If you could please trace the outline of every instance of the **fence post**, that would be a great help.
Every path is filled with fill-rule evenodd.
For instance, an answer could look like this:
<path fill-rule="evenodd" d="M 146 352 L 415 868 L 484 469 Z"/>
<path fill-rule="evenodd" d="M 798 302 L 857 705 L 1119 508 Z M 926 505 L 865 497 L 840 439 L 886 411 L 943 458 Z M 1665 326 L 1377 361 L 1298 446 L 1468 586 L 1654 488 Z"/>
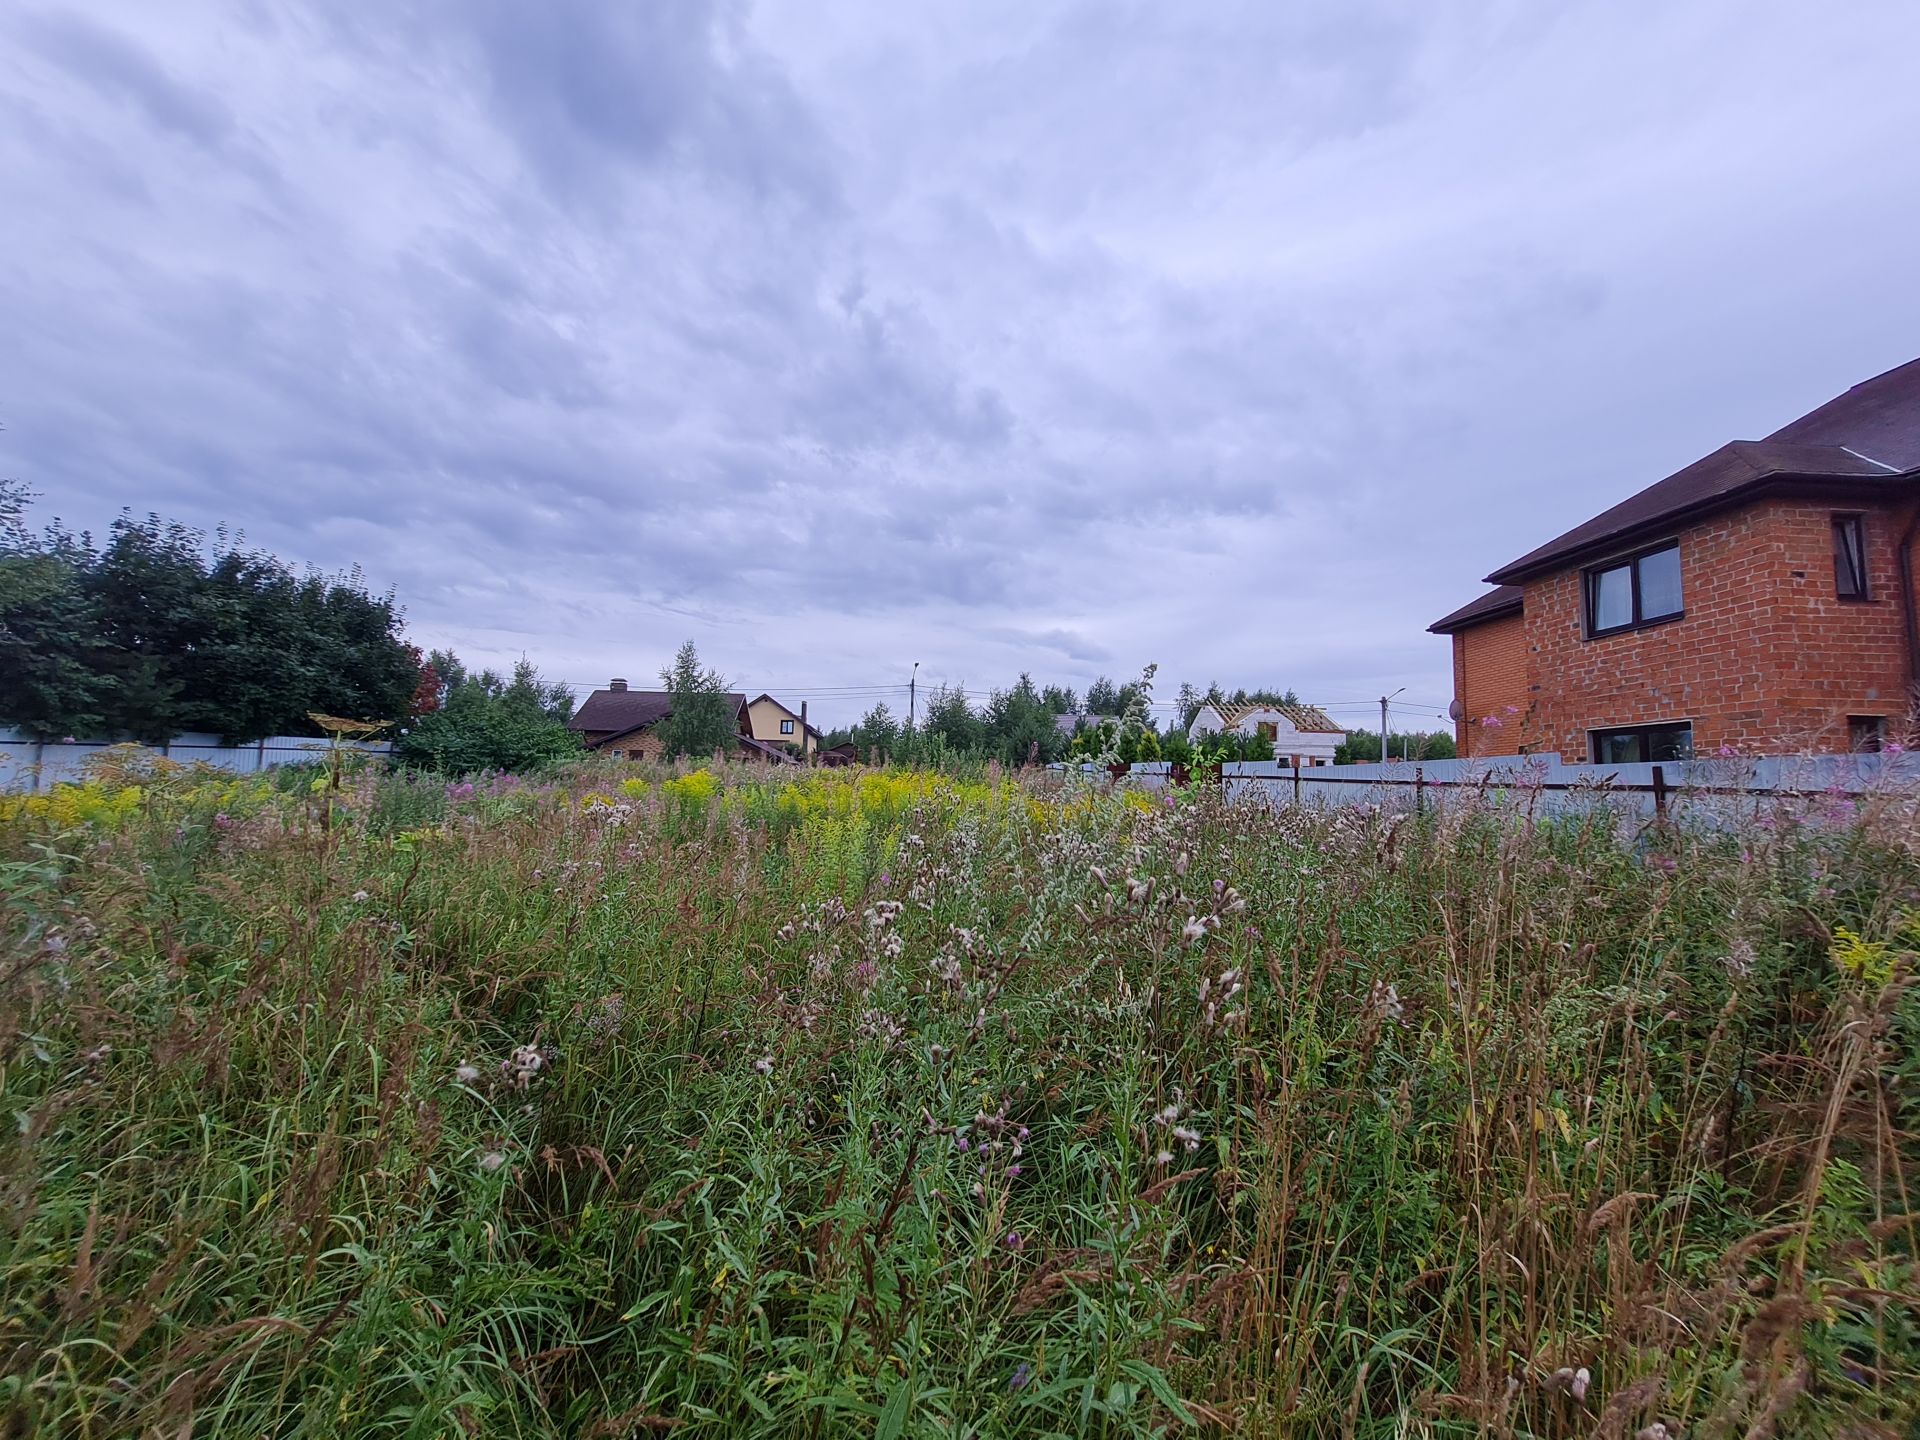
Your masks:
<path fill-rule="evenodd" d="M 44 740 L 36 740 L 34 747 L 34 756 L 32 774 L 32 788 L 34 793 L 39 793 L 42 787 L 45 744 Z"/>
<path fill-rule="evenodd" d="M 1293 803 L 1295 808 L 1299 808 L 1301 801 L 1301 770 L 1300 759 L 1297 755 L 1292 757 L 1293 783 Z"/>
<path fill-rule="evenodd" d="M 1416 766 L 1415 774 L 1416 806 L 1417 811 L 1424 812 L 1424 794 L 1425 784 L 1423 767 Z"/>
<path fill-rule="evenodd" d="M 1652 785 L 1656 818 L 1665 821 L 1667 814 L 1667 796 L 1668 790 L 1662 766 L 1655 764 L 1652 769 Z"/>

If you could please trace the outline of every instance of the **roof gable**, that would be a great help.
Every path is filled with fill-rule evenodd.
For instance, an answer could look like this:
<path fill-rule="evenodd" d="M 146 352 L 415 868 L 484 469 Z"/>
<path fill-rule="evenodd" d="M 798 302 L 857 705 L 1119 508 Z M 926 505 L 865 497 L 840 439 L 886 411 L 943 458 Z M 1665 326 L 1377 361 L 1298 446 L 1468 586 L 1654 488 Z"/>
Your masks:
<path fill-rule="evenodd" d="M 1270 714 L 1284 718 L 1300 733 L 1344 733 L 1341 727 L 1317 707 L 1294 702 L 1249 702 L 1234 704 L 1207 702 L 1196 715 L 1196 724 L 1200 714 L 1210 711 L 1220 717 L 1227 732 L 1237 731 L 1246 720 L 1257 715 Z"/>

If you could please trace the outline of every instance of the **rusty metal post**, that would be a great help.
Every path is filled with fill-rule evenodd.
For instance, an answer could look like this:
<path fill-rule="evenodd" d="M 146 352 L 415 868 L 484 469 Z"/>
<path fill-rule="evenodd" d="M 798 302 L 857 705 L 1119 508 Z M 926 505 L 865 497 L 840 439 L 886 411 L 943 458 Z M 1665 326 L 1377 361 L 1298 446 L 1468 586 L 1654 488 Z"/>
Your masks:
<path fill-rule="evenodd" d="M 1667 801 L 1668 789 L 1662 766 L 1655 764 L 1652 769 L 1652 785 L 1656 818 L 1663 821 L 1667 818 Z"/>
<path fill-rule="evenodd" d="M 1425 784 L 1423 767 L 1417 766 L 1415 773 L 1416 805 L 1417 811 L 1424 812 L 1424 796 Z"/>
<path fill-rule="evenodd" d="M 1299 808 L 1301 803 L 1301 770 L 1300 757 L 1296 755 L 1292 757 L 1293 781 L 1293 801 L 1295 808 Z"/>

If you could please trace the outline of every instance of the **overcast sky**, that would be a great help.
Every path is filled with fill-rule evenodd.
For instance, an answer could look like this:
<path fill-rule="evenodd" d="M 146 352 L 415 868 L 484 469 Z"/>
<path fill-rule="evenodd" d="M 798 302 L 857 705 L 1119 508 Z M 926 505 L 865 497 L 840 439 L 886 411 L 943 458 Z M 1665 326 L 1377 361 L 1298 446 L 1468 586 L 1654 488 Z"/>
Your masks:
<path fill-rule="evenodd" d="M 646 681 L 688 635 L 734 681 L 844 721 L 870 703 L 850 688 L 947 679 L 983 691 L 1025 671 L 1071 684 L 1160 662 L 1163 701 L 1180 681 L 1286 686 L 1337 708 L 1403 686 L 1429 720 L 1451 695 L 1448 645 L 1424 626 L 1481 591 L 1481 575 L 1730 438 L 1752 438 L 1920 350 L 1919 4 L 1701 0 L 1168 3 L 397 0 L 379 5 L 8 0 L 0 16 L 0 465 L 42 494 L 37 515 L 101 528 L 123 507 L 243 530 L 256 545 L 397 589 L 415 641 L 490 663 L 528 653 L 555 679 Z"/>

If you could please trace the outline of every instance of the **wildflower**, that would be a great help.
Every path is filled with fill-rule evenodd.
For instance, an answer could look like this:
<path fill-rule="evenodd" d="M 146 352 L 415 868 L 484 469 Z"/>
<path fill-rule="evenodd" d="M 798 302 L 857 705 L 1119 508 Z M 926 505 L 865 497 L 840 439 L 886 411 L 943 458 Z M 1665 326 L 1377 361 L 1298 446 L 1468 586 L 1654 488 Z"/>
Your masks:
<path fill-rule="evenodd" d="M 497 1150 L 490 1150 L 482 1155 L 479 1161 L 480 1169 L 486 1173 L 492 1173 L 500 1169 L 505 1162 L 505 1155 Z"/>
<path fill-rule="evenodd" d="M 1566 1391 L 1577 1401 L 1584 1401 L 1590 1385 L 1591 1378 L 1589 1369 L 1584 1366 L 1577 1368 L 1563 1366 L 1555 1370 L 1546 1378 L 1545 1386 L 1551 1392 Z"/>
<path fill-rule="evenodd" d="M 216 812 L 212 819 L 213 828 L 223 830 L 231 828 L 233 821 L 225 811 Z"/>
<path fill-rule="evenodd" d="M 1189 916 L 1182 930 L 1181 935 L 1182 940 L 1191 943 L 1199 943 L 1205 939 L 1207 932 L 1207 925 L 1205 921 L 1193 916 Z"/>
<path fill-rule="evenodd" d="M 1395 986 L 1376 979 L 1370 991 L 1367 1006 L 1368 1012 L 1383 1023 L 1403 1024 L 1404 1007 Z"/>
<path fill-rule="evenodd" d="M 1196 1152 L 1200 1143 L 1201 1137 L 1197 1131 L 1188 1126 L 1180 1125 L 1175 1125 L 1172 1129 L 1171 1133 L 1176 1140 L 1180 1141 L 1188 1153 Z"/>
<path fill-rule="evenodd" d="M 764 1055 L 754 1062 L 753 1068 L 762 1076 L 770 1076 L 773 1068 L 773 1058 L 769 1055 Z"/>
<path fill-rule="evenodd" d="M 1732 942 L 1724 959 L 1724 966 L 1732 977 L 1744 979 L 1752 974 L 1756 958 L 1755 948 L 1751 941 L 1742 937 Z"/>
<path fill-rule="evenodd" d="M 962 1152 L 967 1152 L 970 1148 L 970 1141 L 966 1136 L 962 1135 L 956 1137 L 955 1143 L 958 1150 Z"/>
<path fill-rule="evenodd" d="M 1004 1242 L 1008 1248 L 1017 1251 L 1023 1249 L 1025 1243 L 1024 1238 L 1016 1231 L 1010 1231 L 1006 1236 Z"/>
<path fill-rule="evenodd" d="M 471 1085 L 477 1082 L 481 1073 L 478 1067 L 470 1063 L 463 1063 L 455 1069 L 455 1078 L 457 1083 L 465 1085 Z"/>
<path fill-rule="evenodd" d="M 1163 1149 L 1156 1153 L 1153 1159 L 1153 1163 L 1158 1166 L 1164 1166 L 1170 1163 L 1174 1158 L 1171 1151 Z"/>
<path fill-rule="evenodd" d="M 515 1048 L 508 1059 L 502 1062 L 500 1070 L 512 1080 L 517 1089 L 526 1090 L 548 1064 L 549 1055 L 532 1044 L 524 1044 Z"/>
<path fill-rule="evenodd" d="M 355 891 L 351 898 L 354 903 L 363 903 L 369 899 L 369 892 L 363 889 Z"/>
<path fill-rule="evenodd" d="M 1031 1380 L 1031 1366 L 1023 1361 L 1016 1369 L 1008 1384 L 1009 1391 L 1017 1391 L 1023 1389 Z"/>

